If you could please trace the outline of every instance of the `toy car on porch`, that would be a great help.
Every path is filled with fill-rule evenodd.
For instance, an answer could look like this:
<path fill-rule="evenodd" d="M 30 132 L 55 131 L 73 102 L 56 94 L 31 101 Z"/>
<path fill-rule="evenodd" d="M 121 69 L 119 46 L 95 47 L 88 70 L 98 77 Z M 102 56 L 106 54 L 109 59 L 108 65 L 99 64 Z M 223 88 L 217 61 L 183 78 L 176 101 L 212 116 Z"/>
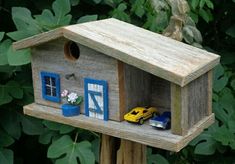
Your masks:
<path fill-rule="evenodd" d="M 131 122 L 138 123 L 142 125 L 144 122 L 146 120 L 156 115 L 157 115 L 158 112 L 156 108 L 154 107 L 148 107 L 150 108 L 142 107 L 137 107 L 135 108 L 134 108 L 128 113 L 124 115 L 124 119 L 129 122 Z"/>
<path fill-rule="evenodd" d="M 159 129 L 170 129 L 171 117 L 171 112 L 163 112 L 160 116 L 156 116 L 150 119 L 150 122 L 149 122 L 151 126 L 155 127 Z"/>

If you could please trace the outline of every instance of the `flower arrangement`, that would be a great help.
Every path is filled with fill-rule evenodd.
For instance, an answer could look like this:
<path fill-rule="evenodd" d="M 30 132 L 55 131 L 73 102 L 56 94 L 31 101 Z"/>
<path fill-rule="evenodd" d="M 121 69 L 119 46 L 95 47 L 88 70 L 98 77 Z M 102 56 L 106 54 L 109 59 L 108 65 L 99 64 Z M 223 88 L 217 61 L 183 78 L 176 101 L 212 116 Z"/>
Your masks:
<path fill-rule="evenodd" d="M 80 105 L 83 100 L 83 97 L 82 96 L 78 96 L 78 94 L 74 92 L 70 92 L 67 90 L 65 90 L 61 93 L 61 97 L 65 99 L 66 99 L 67 103 L 73 105 Z"/>

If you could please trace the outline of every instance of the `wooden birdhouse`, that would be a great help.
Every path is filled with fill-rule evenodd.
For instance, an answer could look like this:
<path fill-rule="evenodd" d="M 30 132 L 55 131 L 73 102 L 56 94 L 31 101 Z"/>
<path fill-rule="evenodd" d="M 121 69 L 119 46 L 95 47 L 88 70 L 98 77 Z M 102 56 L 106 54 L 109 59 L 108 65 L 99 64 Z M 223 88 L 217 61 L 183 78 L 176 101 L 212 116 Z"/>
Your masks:
<path fill-rule="evenodd" d="M 212 96 L 212 70 L 219 62 L 219 56 L 201 49 L 185 44 L 121 21 L 113 19 L 108 19 L 63 27 L 28 38 L 14 43 L 14 49 L 21 49 L 30 47 L 32 50 L 32 69 L 35 103 L 28 105 L 24 107 L 24 112 L 29 115 L 62 123 L 94 131 L 151 146 L 174 151 L 179 151 L 206 128 L 214 122 L 214 115 L 211 110 Z M 132 124 L 123 120 L 124 114 L 128 112 L 133 108 L 139 106 L 155 106 L 160 112 L 171 111 L 171 130 L 158 130 L 150 126 L 147 120 L 144 125 Z M 65 103 L 61 96 L 63 90 L 75 92 L 84 98 L 84 102 L 81 104 L 80 115 L 72 117 L 64 117 L 61 113 L 61 105 Z"/>

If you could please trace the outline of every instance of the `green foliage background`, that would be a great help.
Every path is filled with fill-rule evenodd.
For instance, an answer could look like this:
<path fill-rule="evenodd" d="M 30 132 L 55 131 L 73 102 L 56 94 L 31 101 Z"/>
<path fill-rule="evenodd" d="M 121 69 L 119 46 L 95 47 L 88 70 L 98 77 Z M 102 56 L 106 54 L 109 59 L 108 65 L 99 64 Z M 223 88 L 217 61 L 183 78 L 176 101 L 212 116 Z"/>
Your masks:
<path fill-rule="evenodd" d="M 171 23 L 171 16 L 175 14 L 182 6 L 181 1 L 163 0 L 56 0 L 42 0 L 38 1 L 30 0 L 0 0 L 0 164 L 42 163 L 71 164 L 81 163 L 86 164 L 98 163 L 99 145 L 100 139 L 98 134 L 69 126 L 32 118 L 22 114 L 22 106 L 33 101 L 33 92 L 30 65 L 30 49 L 14 51 L 11 46 L 12 42 L 46 31 L 65 25 L 79 23 L 112 17 L 134 24 L 158 33 L 162 33 Z M 221 55 L 221 64 L 214 70 L 213 103 L 213 111 L 216 115 L 216 123 L 204 132 L 179 153 L 175 153 L 153 148 L 148 148 L 147 158 L 149 163 L 218 163 L 235 163 L 235 156 L 235 70 L 235 0 L 187 0 L 190 10 L 183 17 L 183 26 L 180 33 L 184 42 L 195 46 L 202 47 L 210 51 L 215 52 Z"/>

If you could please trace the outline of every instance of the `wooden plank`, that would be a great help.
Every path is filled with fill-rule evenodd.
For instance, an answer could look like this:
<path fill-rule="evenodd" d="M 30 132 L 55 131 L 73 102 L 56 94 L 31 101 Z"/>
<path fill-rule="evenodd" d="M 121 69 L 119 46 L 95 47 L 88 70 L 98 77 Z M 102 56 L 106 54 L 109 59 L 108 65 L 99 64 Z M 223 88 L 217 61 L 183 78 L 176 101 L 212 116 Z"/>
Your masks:
<path fill-rule="evenodd" d="M 54 121 L 65 124 L 97 132 L 116 137 L 151 146 L 163 149 L 177 152 L 187 145 L 191 140 L 197 136 L 206 128 L 211 125 L 214 121 L 214 114 L 204 118 L 189 130 L 189 131 L 185 136 L 181 136 L 172 134 L 169 130 L 161 131 L 163 130 L 157 130 L 148 125 L 148 121 L 143 125 L 130 124 L 124 121 L 123 122 L 111 121 L 105 121 L 97 119 L 87 117 L 81 114 L 81 115 L 73 117 L 63 117 L 60 110 L 55 110 L 55 108 L 39 105 L 34 103 L 24 107 L 24 113 L 28 115 L 43 119 L 48 119 L 46 120 Z"/>
<path fill-rule="evenodd" d="M 151 87 L 152 85 L 151 92 L 151 106 L 157 107 L 160 111 L 161 113 L 165 111 L 170 111 L 171 109 L 171 86 L 170 82 L 152 75 L 151 82 Z"/>
<path fill-rule="evenodd" d="M 208 91 L 207 90 L 208 93 L 208 108 L 207 115 L 211 115 L 212 111 L 212 99 L 213 91 L 212 92 L 213 85 L 213 70 L 212 70 L 207 73 L 208 75 L 208 87 L 207 85 Z"/>
<path fill-rule="evenodd" d="M 182 86 L 184 86 L 201 75 L 207 72 L 219 63 L 219 56 L 201 49 L 185 44 L 152 32 L 118 20 L 112 18 L 109 19 L 68 26 L 62 28 L 63 36 L 69 39 L 96 50 L 119 60 L 162 78 Z M 24 48 L 37 45 L 49 40 L 42 37 L 43 33 L 38 35 L 13 44 L 16 49 Z M 45 34 L 46 38 L 54 38 L 52 31 Z"/>
<path fill-rule="evenodd" d="M 116 141 L 117 139 L 111 136 L 103 134 L 101 134 L 101 142 L 100 159 L 100 163 L 103 164 L 113 164 L 117 161 L 115 160 L 116 158 L 116 143 L 117 145 Z"/>
<path fill-rule="evenodd" d="M 121 142 L 120 147 L 117 153 L 117 164 L 146 164 L 147 162 L 146 155 L 147 157 L 147 146 L 145 145 L 130 141 L 122 139 L 121 138 Z"/>
<path fill-rule="evenodd" d="M 172 83 L 171 84 L 171 111 L 172 115 L 171 124 L 171 130 L 173 134 L 183 135 L 187 134 L 188 128 L 189 128 L 188 125 L 188 90 L 187 86 L 182 88 L 182 87 L 179 86 Z"/>
<path fill-rule="evenodd" d="M 97 21 L 79 25 L 64 27 L 64 35 L 65 37 L 97 50 L 103 53 L 111 56 L 126 63 L 144 70 L 167 80 L 183 86 L 211 69 L 219 63 L 219 56 L 201 49 L 196 48 L 163 36 L 115 19 L 109 19 L 107 20 Z"/>
<path fill-rule="evenodd" d="M 63 37 L 63 30 L 62 28 L 59 28 L 46 32 L 30 37 L 19 41 L 14 43 L 13 44 L 13 48 L 17 50 L 18 49 L 29 48 L 27 47 L 35 46 L 51 41 L 57 39 L 61 37 Z"/>
<path fill-rule="evenodd" d="M 151 75 L 148 73 L 144 71 L 129 65 L 125 64 L 124 65 L 124 75 L 125 95 L 125 101 L 126 103 L 125 112 L 129 112 L 132 109 L 138 106 L 149 106 L 151 98 L 150 99 L 151 93 Z"/>
<path fill-rule="evenodd" d="M 67 40 L 63 39 L 57 39 L 59 40 L 49 42 L 46 44 L 38 46 L 33 49 L 32 60 L 32 68 L 33 76 L 34 90 L 35 102 L 57 108 L 60 108 L 60 104 L 67 103 L 63 99 L 61 103 L 55 103 L 47 101 L 42 98 L 42 93 L 40 72 L 43 71 L 56 73 L 60 75 L 61 91 L 65 89 L 76 92 L 79 95 L 84 96 L 84 78 L 90 78 L 100 80 L 105 80 L 108 82 L 109 92 L 109 119 L 120 121 L 119 104 L 119 95 L 118 76 L 117 61 L 114 59 L 84 46 L 78 44 L 80 48 L 80 56 L 78 60 L 74 61 L 70 61 L 66 59 L 63 52 L 63 48 L 64 44 Z M 75 78 L 66 79 L 66 75 L 74 72 Z M 84 113 L 84 103 L 82 103 L 81 108 L 81 112 Z M 51 55 L 45 55 L 49 53 Z"/>
<path fill-rule="evenodd" d="M 203 75 L 187 85 L 188 89 L 188 107 L 187 105 L 188 111 L 189 115 L 188 113 L 189 118 L 188 119 L 188 123 L 189 127 L 191 127 L 203 118 L 208 115 L 208 74 L 205 74 Z"/>
<path fill-rule="evenodd" d="M 125 91 L 124 76 L 124 63 L 120 61 L 118 61 L 118 76 L 119 92 L 119 107 L 120 115 L 119 119 L 122 121 L 124 120 L 124 116 L 126 112 L 126 95 Z"/>

